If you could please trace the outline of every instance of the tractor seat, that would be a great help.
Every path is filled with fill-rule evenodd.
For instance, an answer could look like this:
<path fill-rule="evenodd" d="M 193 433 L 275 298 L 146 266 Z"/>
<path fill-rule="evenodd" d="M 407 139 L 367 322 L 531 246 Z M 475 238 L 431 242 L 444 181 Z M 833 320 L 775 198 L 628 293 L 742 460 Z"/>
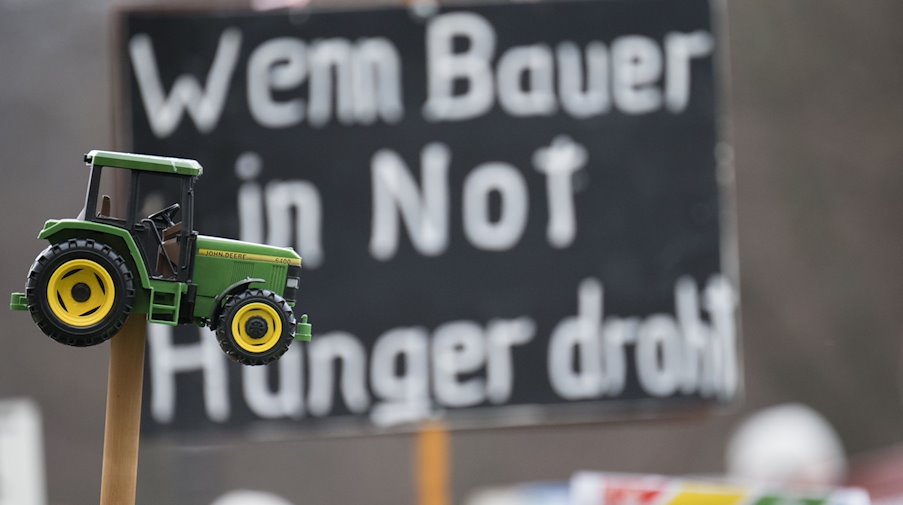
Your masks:
<path fill-rule="evenodd" d="M 180 256 L 181 248 L 178 238 L 182 228 L 182 223 L 180 222 L 162 231 L 163 244 L 160 248 L 157 261 L 157 271 L 161 276 L 173 278 L 177 276 L 178 265 Z"/>
<path fill-rule="evenodd" d="M 157 271 L 160 276 L 170 278 L 175 278 L 178 267 L 179 256 L 181 247 L 176 237 L 165 241 L 161 247 L 157 260 Z M 163 250 L 166 254 L 164 255 Z"/>
<path fill-rule="evenodd" d="M 163 230 L 162 235 L 163 241 L 165 242 L 169 240 L 177 237 L 182 230 L 183 226 L 181 221 L 174 224 L 174 225 Z"/>
<path fill-rule="evenodd" d="M 111 196 L 103 194 L 101 200 L 101 207 L 99 211 L 96 215 L 102 218 L 107 218 L 111 217 Z"/>

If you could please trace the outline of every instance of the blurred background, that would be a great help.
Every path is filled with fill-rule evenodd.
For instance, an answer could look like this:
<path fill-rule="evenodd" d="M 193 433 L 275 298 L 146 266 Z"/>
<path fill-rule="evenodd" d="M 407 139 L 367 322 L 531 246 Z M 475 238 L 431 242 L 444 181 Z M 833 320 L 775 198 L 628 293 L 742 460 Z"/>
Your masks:
<path fill-rule="evenodd" d="M 779 478 L 787 474 L 822 484 L 867 486 L 877 500 L 903 497 L 903 278 L 900 189 L 903 185 L 903 128 L 902 4 L 895 0 L 728 0 L 724 2 L 721 48 L 726 51 L 727 137 L 732 147 L 741 308 L 744 393 L 735 406 L 716 414 L 689 418 L 453 431 L 450 439 L 452 501 L 487 500 L 486 489 L 529 482 L 564 482 L 579 470 Z M 74 216 L 83 204 L 86 175 L 79 158 L 89 149 L 111 146 L 114 138 L 113 9 L 133 3 L 105 1 L 0 0 L 0 148 L 4 161 L 0 206 L 4 214 L 0 284 L 6 292 L 21 291 L 28 265 L 44 245 L 34 237 L 48 217 Z M 332 503 L 417 503 L 415 433 L 301 438 L 261 443 L 225 439 L 199 446 L 157 439 L 142 443 L 138 491 L 139 503 L 258 505 Z M 39 432 L 11 438 L 26 447 L 11 454 L 42 453 L 43 461 L 0 461 L 0 468 L 33 465 L 48 505 L 95 503 L 99 494 L 108 346 L 72 350 L 43 337 L 27 315 L 1 311 L 5 356 L 0 369 L 0 400 L 6 401 L 7 426 L 43 424 Z M 768 461 L 794 461 L 781 475 L 767 475 Z M 384 1 L 343 1 L 342 6 L 394 5 Z M 196 2 L 205 8 L 236 7 L 235 2 Z M 255 474 L 254 486 L 246 485 L 248 472 Z M 313 1 L 312 8 L 339 4 Z"/>

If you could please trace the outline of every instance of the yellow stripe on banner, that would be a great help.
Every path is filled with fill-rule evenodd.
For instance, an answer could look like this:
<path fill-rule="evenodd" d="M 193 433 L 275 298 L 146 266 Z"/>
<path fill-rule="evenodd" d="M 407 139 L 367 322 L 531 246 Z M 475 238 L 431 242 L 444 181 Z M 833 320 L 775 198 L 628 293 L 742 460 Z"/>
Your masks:
<path fill-rule="evenodd" d="M 680 491 L 669 503 L 669 505 L 738 505 L 747 497 L 747 493 L 741 489 L 724 486 L 711 486 L 689 485 L 683 487 Z"/>
<path fill-rule="evenodd" d="M 417 434 L 415 466 L 415 475 L 417 482 L 418 501 L 419 505 L 451 505 L 450 482 L 450 462 L 449 435 L 447 429 L 440 423 L 431 423 L 424 426 L 421 431 Z"/>
<path fill-rule="evenodd" d="M 221 250 L 207 249 L 198 249 L 198 256 L 212 257 L 226 259 L 266 262 L 272 263 L 301 266 L 301 259 L 297 258 L 288 258 L 263 255 Z"/>

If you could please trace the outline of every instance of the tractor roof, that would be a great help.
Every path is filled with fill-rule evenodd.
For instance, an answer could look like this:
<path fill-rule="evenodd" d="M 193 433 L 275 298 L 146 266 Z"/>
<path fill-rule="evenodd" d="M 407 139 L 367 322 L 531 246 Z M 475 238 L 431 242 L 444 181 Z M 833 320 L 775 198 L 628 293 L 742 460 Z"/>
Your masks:
<path fill-rule="evenodd" d="M 202 167 L 196 160 L 117 152 L 97 150 L 93 150 L 85 155 L 85 162 L 97 166 L 105 166 L 126 169 L 147 171 L 188 176 L 199 176 L 204 172 Z"/>

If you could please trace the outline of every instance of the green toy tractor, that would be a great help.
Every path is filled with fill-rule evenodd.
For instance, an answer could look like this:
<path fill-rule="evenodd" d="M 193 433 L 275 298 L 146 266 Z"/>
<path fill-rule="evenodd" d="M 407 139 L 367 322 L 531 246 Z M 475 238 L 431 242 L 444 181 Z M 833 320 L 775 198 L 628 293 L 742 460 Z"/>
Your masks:
<path fill-rule="evenodd" d="M 12 293 L 11 309 L 29 311 L 37 326 L 51 338 L 67 345 L 88 346 L 103 342 L 116 335 L 130 314 L 144 314 L 149 322 L 168 325 L 195 324 L 212 328 L 224 352 L 235 361 L 247 365 L 267 364 L 285 353 L 293 339 L 310 341 L 311 327 L 305 314 L 297 322 L 292 310 L 299 290 L 301 258 L 294 250 L 200 235 L 193 229 L 194 184 L 204 169 L 193 160 L 93 150 L 84 156 L 91 172 L 84 210 L 76 219 L 47 220 L 37 238 L 49 240 L 50 246 L 37 256 L 28 274 L 24 293 Z M 176 202 L 159 210 L 147 211 L 149 206 L 169 203 L 161 198 L 161 187 L 176 195 Z M 116 207 L 104 188 L 115 194 L 115 187 L 127 187 L 128 197 Z"/>

